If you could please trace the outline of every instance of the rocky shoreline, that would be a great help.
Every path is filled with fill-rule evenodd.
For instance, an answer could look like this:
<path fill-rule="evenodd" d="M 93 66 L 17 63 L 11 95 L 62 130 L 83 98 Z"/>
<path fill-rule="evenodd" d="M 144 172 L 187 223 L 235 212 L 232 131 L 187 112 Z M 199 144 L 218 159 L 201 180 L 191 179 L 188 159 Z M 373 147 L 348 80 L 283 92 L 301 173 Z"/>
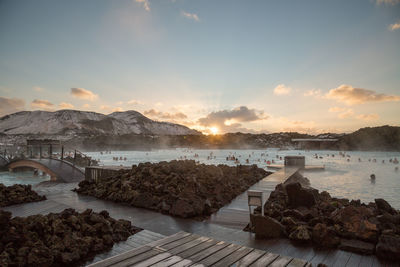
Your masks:
<path fill-rule="evenodd" d="M 400 260 L 400 211 L 394 209 L 383 199 L 377 199 L 373 202 L 366 204 L 362 203 L 358 200 L 350 200 L 331 197 L 327 191 L 320 192 L 309 186 L 308 179 L 298 176 L 293 179 L 289 179 L 285 183 L 277 185 L 264 206 L 264 216 L 260 215 L 261 209 L 257 210 L 254 215 L 251 215 L 252 231 L 256 233 L 256 238 L 269 238 L 286 237 L 296 243 L 308 243 L 317 248 L 336 248 L 362 254 L 375 254 L 381 258 L 393 260 Z"/>
<path fill-rule="evenodd" d="M 25 218 L 19 217 L 10 218 L 12 213 L 0 210 L 0 266 L 77 266 L 88 260 L 92 259 L 96 254 L 111 249 L 114 243 L 125 240 L 130 236 L 142 230 L 133 226 L 130 221 L 120 219 L 116 220 L 110 217 L 107 211 L 96 213 L 89 209 L 81 213 L 76 212 L 74 209 L 67 209 L 60 213 L 51 213 L 47 215 L 33 215 Z"/>
<path fill-rule="evenodd" d="M 142 163 L 138 165 L 133 165 L 130 171 L 121 171 L 119 175 L 101 179 L 97 181 L 84 181 L 80 182 L 76 192 L 97 197 L 102 199 L 125 203 L 133 206 L 145 208 L 184 218 L 193 217 L 203 217 L 208 216 L 228 203 L 255 183 L 270 173 L 254 165 L 250 166 L 241 165 L 234 167 L 223 165 L 211 165 L 199 164 L 192 160 L 186 160 L 178 161 L 174 160 L 169 162 L 149 163 Z"/>
<path fill-rule="evenodd" d="M 11 205 L 24 203 L 31 202 L 46 200 L 46 196 L 41 196 L 34 191 L 32 189 L 31 185 L 27 185 L 17 184 L 10 186 L 4 186 L 6 185 L 0 183 L 0 207 L 10 206 Z"/>

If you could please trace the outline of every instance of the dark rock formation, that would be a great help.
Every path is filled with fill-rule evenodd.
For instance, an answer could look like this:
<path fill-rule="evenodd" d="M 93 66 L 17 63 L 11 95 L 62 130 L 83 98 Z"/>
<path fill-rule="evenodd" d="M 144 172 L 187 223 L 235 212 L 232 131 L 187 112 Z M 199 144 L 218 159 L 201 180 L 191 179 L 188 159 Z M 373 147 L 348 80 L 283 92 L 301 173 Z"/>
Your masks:
<path fill-rule="evenodd" d="M 296 182 L 297 183 L 290 183 L 286 185 L 286 189 L 289 200 L 289 205 L 293 207 L 297 207 L 302 206 L 309 207 L 313 206 L 316 202 L 312 189 L 303 188 L 300 183 Z"/>
<path fill-rule="evenodd" d="M 298 177 L 282 184 L 278 184 L 265 204 L 264 209 L 265 218 L 270 221 L 274 220 L 275 225 L 282 225 L 290 240 L 297 242 L 312 242 L 317 248 L 336 248 L 364 254 L 372 254 L 376 251 L 377 255 L 386 259 L 400 260 L 400 212 L 391 207 L 384 199 L 376 199 L 374 203 L 365 204 L 358 200 L 341 199 L 332 197 L 325 191 L 320 193 L 307 185 L 306 180 Z M 254 226 L 251 230 L 257 233 L 268 231 L 266 224 L 260 224 L 256 232 Z M 258 215 L 258 220 L 263 221 L 262 216 Z M 263 237 L 271 237 L 270 234 Z"/>
<path fill-rule="evenodd" d="M 15 204 L 17 204 L 29 202 L 41 201 L 47 199 L 45 198 L 47 197 L 38 195 L 35 191 L 32 190 L 31 185 L 25 185 L 17 184 L 10 186 L 5 186 L 4 184 L 0 184 L 0 207 L 3 207 Z"/>
<path fill-rule="evenodd" d="M 233 199 L 269 173 L 255 165 L 249 166 L 240 165 L 235 167 L 230 167 L 226 165 L 213 165 L 197 164 L 194 160 L 174 161 L 169 162 L 149 163 L 142 163 L 138 165 L 133 165 L 131 171 L 121 171 L 118 176 L 102 178 L 96 182 L 82 181 L 76 191 L 82 194 L 91 195 L 103 199 L 129 204 L 133 206 L 146 208 L 185 218 L 190 217 L 200 217 L 209 215 L 228 203 Z"/>
<path fill-rule="evenodd" d="M 369 255 L 367 254 L 373 254 L 374 252 L 375 247 L 374 244 L 369 243 L 358 240 L 352 239 L 353 240 L 342 239 L 340 244 L 339 247 L 340 249 L 348 251 L 357 253 Z"/>
<path fill-rule="evenodd" d="M 395 260 L 400 261 L 400 236 L 395 236 L 384 234 L 382 234 L 379 239 L 379 241 L 376 247 L 376 253 L 379 257 L 387 259 L 391 259 Z"/>
<path fill-rule="evenodd" d="M 256 235 L 256 238 L 276 238 L 278 237 L 285 236 L 285 227 L 278 221 L 272 218 L 267 216 L 255 215 L 252 214 L 250 217 L 252 226 Z"/>
<path fill-rule="evenodd" d="M 11 218 L 12 213 L 0 210 L 0 266 L 76 266 L 81 263 L 94 257 L 95 254 L 99 253 L 111 248 L 115 242 L 125 240 L 131 235 L 141 230 L 132 226 L 130 221 L 122 220 L 116 220 L 110 217 L 107 211 L 96 213 L 89 209 L 81 213 L 79 213 L 72 209 L 67 209 L 60 213 L 51 213 L 47 215 L 34 215 L 24 218 L 19 217 Z"/>

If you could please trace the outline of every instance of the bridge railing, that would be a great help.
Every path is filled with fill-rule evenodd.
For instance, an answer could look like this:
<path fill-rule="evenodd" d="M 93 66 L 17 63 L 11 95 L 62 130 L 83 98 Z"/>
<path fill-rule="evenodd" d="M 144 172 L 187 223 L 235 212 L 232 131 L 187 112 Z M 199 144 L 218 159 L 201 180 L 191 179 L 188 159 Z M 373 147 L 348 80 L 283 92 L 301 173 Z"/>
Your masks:
<path fill-rule="evenodd" d="M 60 145 L 48 144 L 42 144 L 40 145 L 19 145 L 12 147 L 8 147 L 0 150 L 0 155 L 4 158 L 10 161 L 17 159 L 29 158 L 46 159 L 56 159 L 67 162 L 75 166 L 76 165 L 82 167 L 96 165 L 96 161 L 92 160 L 92 158 L 86 155 L 82 152 L 78 150 L 65 147 L 61 143 Z"/>

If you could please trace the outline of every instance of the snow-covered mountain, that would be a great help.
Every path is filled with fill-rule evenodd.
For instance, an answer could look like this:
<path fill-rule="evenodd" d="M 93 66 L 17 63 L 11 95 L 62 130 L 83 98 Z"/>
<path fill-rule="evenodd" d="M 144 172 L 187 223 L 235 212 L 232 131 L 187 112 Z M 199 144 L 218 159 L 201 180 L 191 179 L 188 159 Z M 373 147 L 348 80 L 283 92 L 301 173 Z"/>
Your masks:
<path fill-rule="evenodd" d="M 24 111 L 11 114 L 0 118 L 0 133 L 9 134 L 46 134 L 50 135 L 54 134 L 59 135 L 92 134 L 111 134 L 115 135 L 130 134 L 178 135 L 197 134 L 200 133 L 185 126 L 171 123 L 154 121 L 144 116 L 140 113 L 136 111 L 115 112 L 108 115 L 92 112 L 72 110 L 60 110 L 55 112 L 41 111 Z"/>

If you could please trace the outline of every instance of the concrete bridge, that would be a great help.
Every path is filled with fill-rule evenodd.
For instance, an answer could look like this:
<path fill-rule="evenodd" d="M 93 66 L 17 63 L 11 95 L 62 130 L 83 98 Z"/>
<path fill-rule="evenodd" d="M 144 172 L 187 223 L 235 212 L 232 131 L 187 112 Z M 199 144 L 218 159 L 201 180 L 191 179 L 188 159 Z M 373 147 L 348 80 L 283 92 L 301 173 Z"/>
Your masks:
<path fill-rule="evenodd" d="M 6 164 L 5 166 L 9 171 L 13 171 L 19 168 L 31 168 L 40 170 L 47 174 L 51 177 L 50 181 L 69 182 L 78 182 L 84 180 L 84 172 L 77 167 L 70 163 L 63 160 L 56 159 L 52 158 L 32 159 L 20 159 L 14 160 Z"/>

